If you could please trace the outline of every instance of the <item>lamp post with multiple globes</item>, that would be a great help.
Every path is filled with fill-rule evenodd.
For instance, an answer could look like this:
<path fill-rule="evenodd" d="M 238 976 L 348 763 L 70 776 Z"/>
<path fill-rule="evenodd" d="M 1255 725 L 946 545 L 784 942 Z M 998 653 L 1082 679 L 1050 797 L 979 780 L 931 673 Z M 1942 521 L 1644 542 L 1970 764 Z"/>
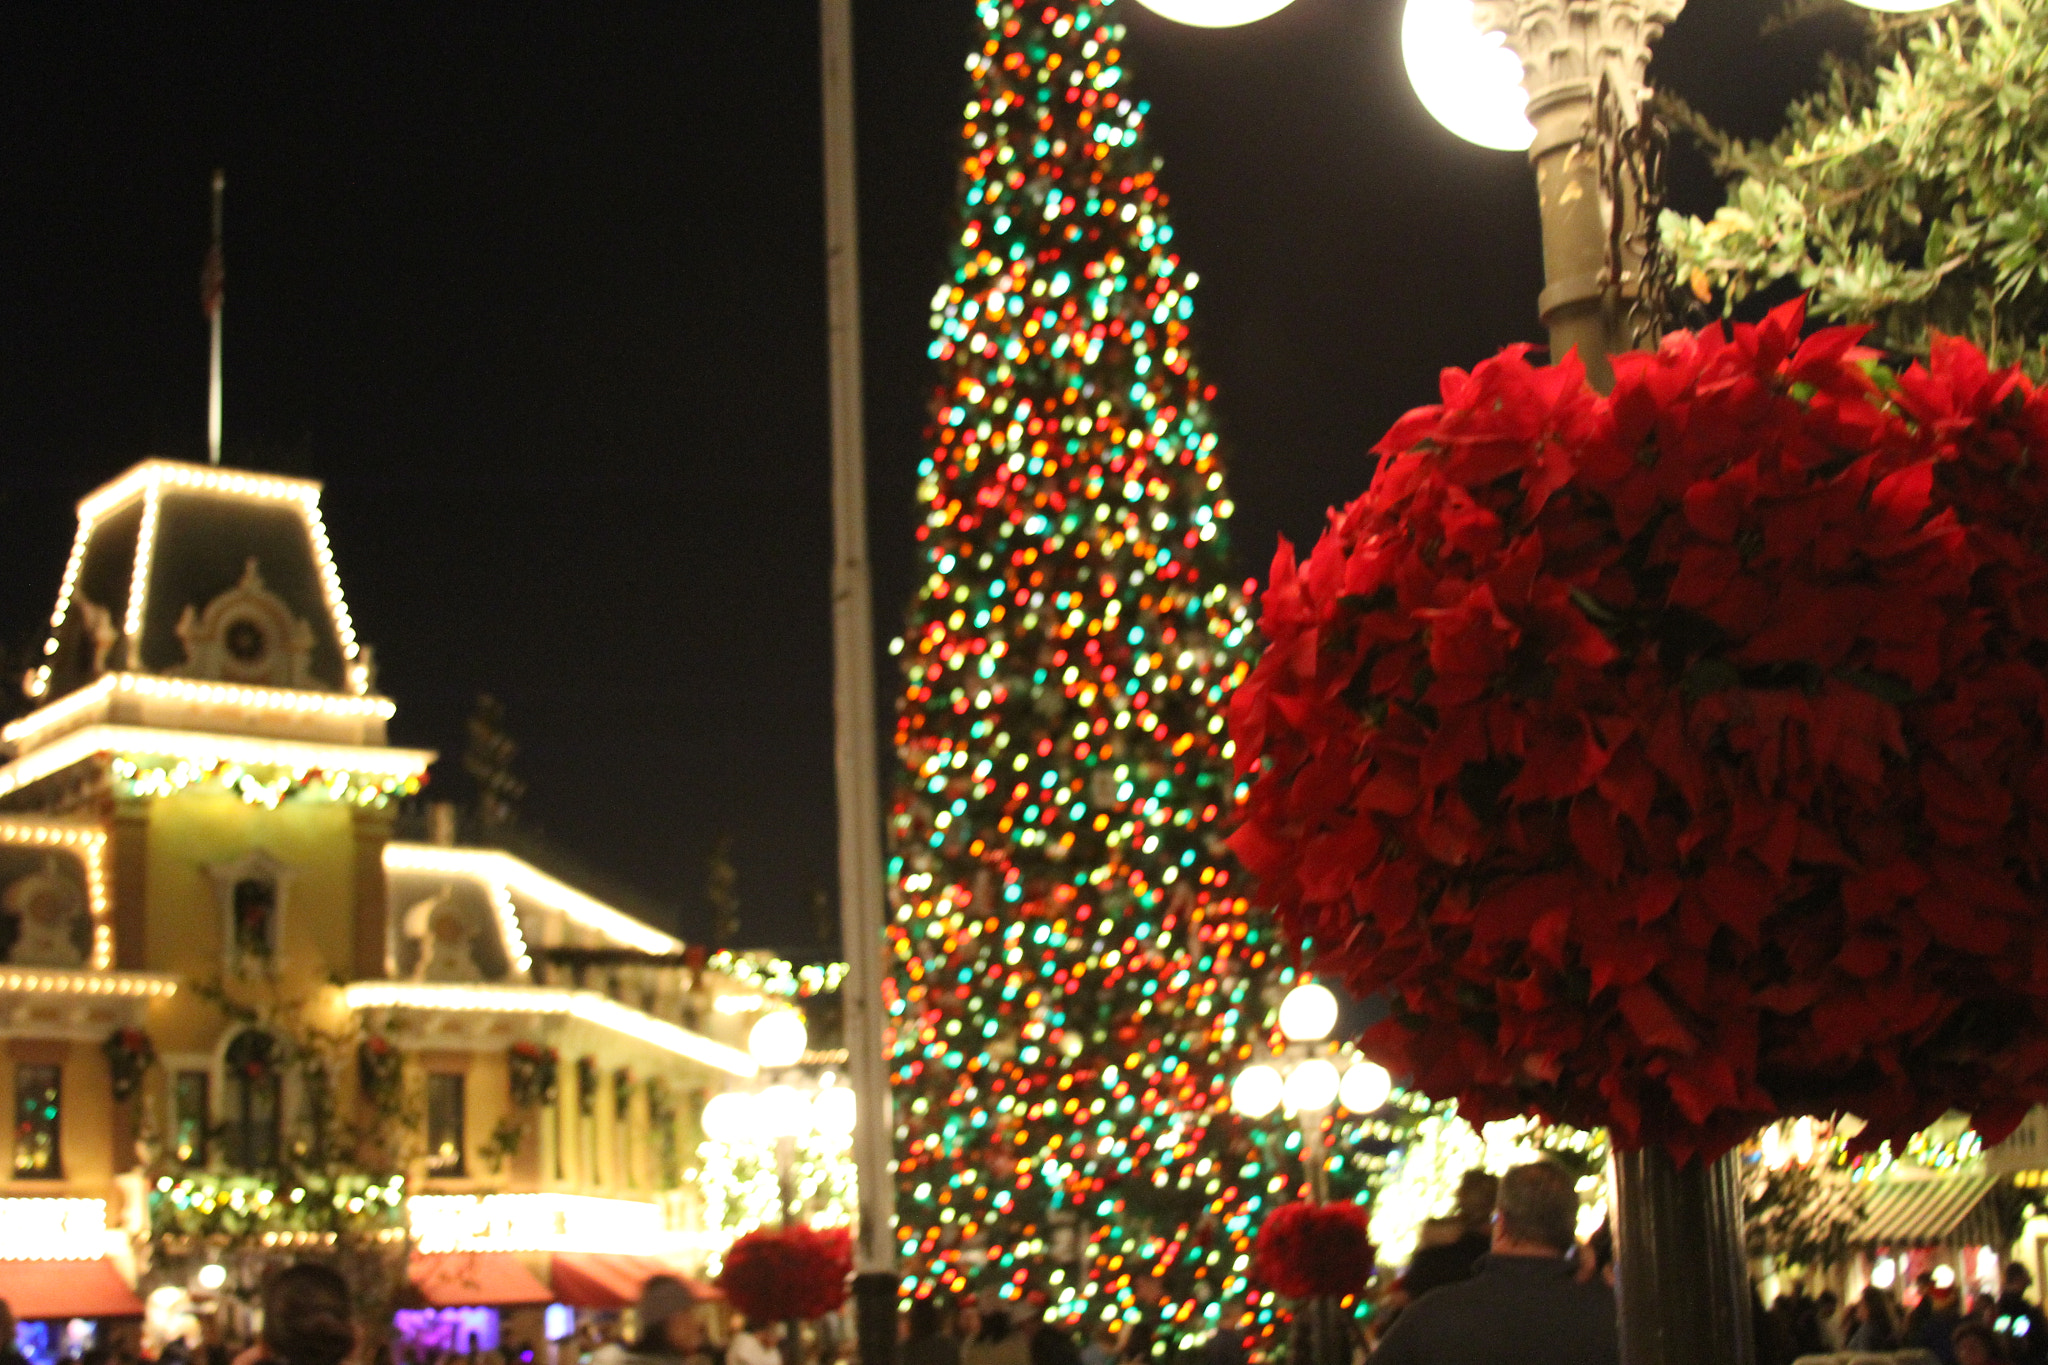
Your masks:
<path fill-rule="evenodd" d="M 1301 1154 L 1316 1202 L 1328 1199 L 1327 1170 L 1322 1138 L 1322 1120 L 1334 1103 L 1352 1113 L 1369 1114 L 1383 1107 L 1391 1094 L 1391 1078 L 1384 1068 L 1360 1058 L 1342 1069 L 1320 1051 L 1336 1024 L 1338 1009 L 1334 995 L 1324 986 L 1312 982 L 1296 986 L 1283 998 L 1278 1013 L 1279 1028 L 1291 1046 L 1270 1061 L 1248 1065 L 1233 1079 L 1230 1094 L 1232 1108 L 1246 1117 L 1260 1119 L 1283 1107 L 1300 1122 Z"/>
<path fill-rule="evenodd" d="M 1376 1112 L 1388 1102 L 1393 1084 L 1387 1070 L 1368 1060 L 1354 1057 L 1342 1070 L 1328 1055 L 1327 1042 L 1339 1018 L 1336 997 L 1319 983 L 1305 982 L 1292 988 L 1280 1003 L 1277 1022 L 1288 1045 L 1270 1061 L 1248 1065 L 1233 1079 L 1229 1098 L 1234 1111 L 1257 1120 L 1283 1108 L 1298 1120 L 1302 1157 L 1314 1202 L 1323 1203 L 1329 1199 L 1327 1160 L 1322 1136 L 1323 1122 L 1333 1104 L 1359 1116 Z M 1309 1356 L 1319 1365 L 1335 1365 L 1349 1359 L 1349 1337 L 1333 1300 L 1319 1299 L 1307 1306 Z"/>
<path fill-rule="evenodd" d="M 828 1075 L 822 1085 L 781 1074 L 800 1064 L 809 1042 L 803 1018 L 793 1011 L 778 1011 L 762 1016 L 749 1032 L 747 1051 L 773 1083 L 758 1091 L 730 1091 L 712 1097 L 705 1105 L 701 1123 L 706 1137 L 729 1144 L 773 1149 L 776 1161 L 779 1217 L 786 1227 L 797 1217 L 795 1158 L 797 1140 L 817 1134 L 848 1135 L 854 1130 L 855 1092 Z"/>
<path fill-rule="evenodd" d="M 1608 355 L 1653 342 L 1661 320 L 1644 266 L 1657 192 L 1656 138 L 1644 113 L 1651 48 L 1686 0 L 1405 0 L 1403 58 L 1421 103 L 1452 132 L 1479 145 L 1528 153 L 1537 186 L 1546 278 L 1537 305 L 1555 357 L 1576 348 L 1596 389 L 1612 387 Z M 1754 1357 L 1736 1156 L 1678 1167 L 1661 1150 L 1616 1154 L 1613 1165 L 1621 1358 L 1630 1365 L 1750 1365 Z M 1270 0 L 1139 0 L 1167 18 L 1214 27 L 1251 22 L 1285 7 Z M 1855 0 L 1869 8 L 1901 13 L 1936 8 L 1947 0 Z"/>

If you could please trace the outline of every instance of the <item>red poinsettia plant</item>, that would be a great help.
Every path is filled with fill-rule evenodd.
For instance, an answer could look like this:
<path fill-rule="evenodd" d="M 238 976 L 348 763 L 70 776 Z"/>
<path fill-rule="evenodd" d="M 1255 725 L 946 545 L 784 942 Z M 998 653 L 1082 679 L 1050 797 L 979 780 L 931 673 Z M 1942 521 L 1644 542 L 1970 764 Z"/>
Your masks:
<path fill-rule="evenodd" d="M 777 1229 L 757 1228 L 737 1238 L 727 1251 L 717 1283 L 733 1306 L 752 1321 L 807 1320 L 833 1312 L 845 1302 L 852 1268 L 850 1231 L 844 1227 L 820 1229 L 800 1224 Z"/>
<path fill-rule="evenodd" d="M 1263 598 L 1264 656 L 1230 704 L 1239 775 L 1253 779 L 1233 847 L 1318 966 L 1391 1006 L 1362 1042 L 1374 1056 L 1476 1121 L 1523 1113 L 1610 1130 L 1622 1148 L 1661 1143 L 1679 1160 L 1716 1155 L 1778 1115 L 1857 1113 L 1867 1142 L 1902 1138 L 1954 1107 L 1994 1140 L 2048 1094 L 2048 748 L 2048 561 L 2048 394 L 1953 338 L 1896 375 L 1860 345 L 1861 329 L 1803 330 L 1796 303 L 1753 325 L 1671 335 L 1656 352 L 1615 357 L 1613 394 L 1595 396 L 1575 360 L 1540 369 L 1518 347 L 1442 381 L 1442 403 L 1408 413 L 1375 449 L 1382 462 L 1366 494 L 1333 518 L 1305 564 L 1283 543 Z"/>
<path fill-rule="evenodd" d="M 1362 1290 L 1375 1266 L 1375 1250 L 1369 1238 L 1367 1211 L 1360 1205 L 1348 1202 L 1323 1203 L 1299 1201 L 1276 1207 L 1262 1225 L 1253 1246 L 1252 1277 L 1285 1297 L 1300 1299 L 1354 1294 Z"/>

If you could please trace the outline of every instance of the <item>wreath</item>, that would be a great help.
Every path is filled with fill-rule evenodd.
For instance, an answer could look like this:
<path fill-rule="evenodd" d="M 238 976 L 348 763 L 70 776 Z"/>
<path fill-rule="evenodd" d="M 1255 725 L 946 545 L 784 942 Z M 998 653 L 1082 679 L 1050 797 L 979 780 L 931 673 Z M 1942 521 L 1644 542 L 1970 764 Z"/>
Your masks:
<path fill-rule="evenodd" d="M 1475 1123 L 1530 1112 L 1580 1127 L 1608 1127 L 1623 1150 L 1661 1143 L 1678 1161 L 1715 1156 L 1777 1116 L 1850 1112 L 1867 1120 L 1859 1145 L 1902 1139 L 1954 1107 L 1994 1142 L 2048 1095 L 2048 745 L 2048 563 L 2048 395 L 1956 338 L 1936 338 L 1928 361 L 1894 375 L 1844 327 L 1801 338 L 1796 302 L 1755 325 L 1670 335 L 1655 354 L 1617 355 L 1612 396 L 1591 393 L 1575 360 L 1538 369 L 1519 347 L 1442 380 L 1442 403 L 1405 415 L 1375 449 L 1383 461 L 1367 492 L 1333 519 L 1305 563 L 1283 543 L 1263 598 L 1264 655 L 1229 707 L 1237 765 L 1251 786 L 1232 846 L 1318 967 L 1390 1005 L 1362 1045 Z"/>
<path fill-rule="evenodd" d="M 524 1040 L 509 1045 L 507 1057 L 510 1091 L 513 1104 L 521 1109 L 554 1104 L 558 1094 L 559 1056 L 554 1048 Z"/>
<path fill-rule="evenodd" d="M 359 1042 L 356 1056 L 360 1089 L 366 1097 L 377 1103 L 385 1103 L 397 1095 L 402 1077 L 402 1054 L 383 1034 L 370 1034 Z"/>
<path fill-rule="evenodd" d="M 112 1096 L 116 1102 L 125 1102 L 136 1094 L 157 1057 L 153 1042 L 147 1032 L 139 1028 L 126 1027 L 113 1030 L 103 1042 L 102 1050 L 108 1062 Z"/>

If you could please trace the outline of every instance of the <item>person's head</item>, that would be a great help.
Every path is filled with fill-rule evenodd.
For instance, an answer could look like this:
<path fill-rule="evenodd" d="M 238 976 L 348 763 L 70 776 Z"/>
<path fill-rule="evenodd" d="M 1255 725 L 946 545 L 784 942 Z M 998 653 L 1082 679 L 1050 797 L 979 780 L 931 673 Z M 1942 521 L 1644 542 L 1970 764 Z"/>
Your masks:
<path fill-rule="evenodd" d="M 914 1298 L 910 1303 L 907 1317 L 908 1329 L 908 1339 L 914 1341 L 923 1340 L 937 1336 L 941 1329 L 941 1317 L 937 1304 L 929 1297 Z"/>
<path fill-rule="evenodd" d="M 1575 1243 L 1579 1204 L 1574 1181 L 1560 1165 L 1546 1159 L 1511 1169 L 1499 1181 L 1492 1246 L 1497 1253 L 1565 1255 Z"/>
<path fill-rule="evenodd" d="M 1957 1365 L 1992 1365 L 1999 1360 L 2000 1348 L 1997 1336 L 1990 1328 L 1974 1321 L 1966 1321 L 1955 1328 L 1951 1336 L 1953 1358 Z"/>
<path fill-rule="evenodd" d="M 10 1304 L 5 1299 L 0 1299 L 0 1345 L 12 1346 L 17 1333 L 17 1323 Z"/>
<path fill-rule="evenodd" d="M 1883 1290 L 1874 1285 L 1867 1285 L 1860 1299 L 1864 1320 L 1887 1329 L 1892 1328 L 1894 1320 L 1890 1300 Z"/>
<path fill-rule="evenodd" d="M 292 1365 L 337 1365 L 353 1351 L 357 1339 L 348 1284 L 333 1268 L 315 1263 L 297 1263 L 275 1273 L 263 1284 L 262 1297 L 264 1321 L 261 1339 L 268 1354 Z"/>
<path fill-rule="evenodd" d="M 1459 1182 L 1457 1197 L 1459 1216 L 1471 1229 L 1483 1229 L 1496 1208 L 1501 1180 L 1481 1169 L 1472 1169 L 1464 1173 Z"/>
<path fill-rule="evenodd" d="M 670 1354 L 692 1351 L 703 1344 L 703 1330 L 695 1312 L 695 1297 L 680 1279 L 672 1275 L 658 1274 L 649 1278 L 642 1287 L 637 1306 L 637 1315 L 640 1326 L 640 1348 L 647 1353 Z"/>
<path fill-rule="evenodd" d="M 2024 1294 L 2032 1287 L 2033 1277 L 2024 1265 L 2013 1260 L 2006 1265 L 2003 1274 L 2003 1284 L 2006 1292 Z"/>

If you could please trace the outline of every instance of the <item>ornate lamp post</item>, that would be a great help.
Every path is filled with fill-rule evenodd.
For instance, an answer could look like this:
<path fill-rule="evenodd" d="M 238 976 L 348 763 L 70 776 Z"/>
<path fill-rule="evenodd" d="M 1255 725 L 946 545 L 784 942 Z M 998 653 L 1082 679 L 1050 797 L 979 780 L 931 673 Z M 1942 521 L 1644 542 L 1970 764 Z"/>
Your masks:
<path fill-rule="evenodd" d="M 1322 1137 L 1322 1120 L 1333 1104 L 1356 1114 L 1369 1114 L 1383 1107 L 1391 1094 L 1391 1077 L 1383 1067 L 1358 1057 L 1342 1070 L 1322 1052 L 1338 1018 L 1336 997 L 1324 986 L 1311 982 L 1296 985 L 1279 1004 L 1278 1025 L 1289 1046 L 1271 1060 L 1246 1066 L 1233 1080 L 1230 1095 L 1232 1109 L 1249 1118 L 1261 1119 L 1281 1108 L 1298 1119 L 1302 1159 L 1315 1203 L 1328 1201 L 1327 1163 Z M 1318 1298 L 1307 1311 L 1310 1354 L 1319 1365 L 1332 1365 L 1349 1359 L 1349 1341 L 1333 1299 Z"/>
<path fill-rule="evenodd" d="M 705 1106 L 702 1121 L 707 1138 L 736 1145 L 771 1147 L 775 1153 L 780 1217 L 785 1227 L 797 1219 L 795 1159 L 798 1140 L 820 1134 L 847 1135 L 855 1128 L 855 1094 L 849 1087 L 829 1083 L 819 1088 L 803 1078 L 780 1076 L 760 1091 L 731 1091 L 714 1096 Z M 762 1016 L 749 1033 L 748 1050 L 765 1076 L 797 1066 L 809 1043 L 804 1022 L 795 1011 L 779 1011 Z"/>

